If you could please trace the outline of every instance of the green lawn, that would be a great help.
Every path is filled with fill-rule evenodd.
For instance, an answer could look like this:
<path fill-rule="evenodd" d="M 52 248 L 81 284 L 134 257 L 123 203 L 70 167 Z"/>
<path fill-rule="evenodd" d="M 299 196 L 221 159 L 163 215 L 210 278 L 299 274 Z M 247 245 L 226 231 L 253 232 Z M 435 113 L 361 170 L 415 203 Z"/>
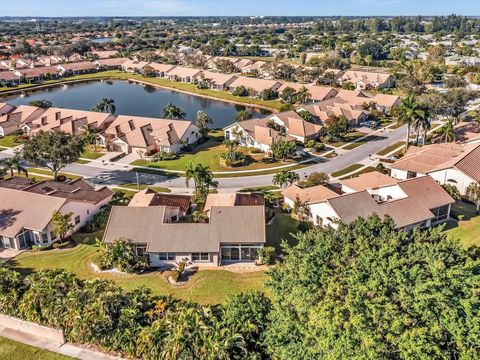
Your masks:
<path fill-rule="evenodd" d="M 251 161 L 248 165 L 234 168 L 224 166 L 220 164 L 220 156 L 227 151 L 226 147 L 222 144 L 223 132 L 217 131 L 211 135 L 209 140 L 204 143 L 197 146 L 193 151 L 180 155 L 179 159 L 153 162 L 143 159 L 136 160 L 130 165 L 141 166 L 169 171 L 184 171 L 189 162 L 199 163 L 208 166 L 210 170 L 215 172 L 244 171 L 266 169 L 291 164 L 295 164 L 295 161 L 290 159 L 284 162 L 269 158 L 265 158 L 265 154 L 251 154 L 248 149 L 240 148 L 237 150 L 246 154 L 250 157 Z"/>
<path fill-rule="evenodd" d="M 291 217 L 290 214 L 285 213 L 282 211 L 277 209 L 275 212 L 276 214 L 272 221 L 270 225 L 267 225 L 267 241 L 266 245 L 275 247 L 277 254 L 281 252 L 281 245 L 282 240 L 286 240 L 290 244 L 292 245 L 296 243 L 296 241 L 292 235 L 298 232 L 298 228 L 299 222 Z"/>
<path fill-rule="evenodd" d="M 358 131 L 354 131 L 349 133 L 345 136 L 343 138 L 341 141 L 330 143 L 328 143 L 329 146 L 340 147 L 352 142 L 356 140 L 361 137 L 365 136 L 368 134 Z"/>
<path fill-rule="evenodd" d="M 12 135 L 8 135 L 4 137 L 0 137 L 0 147 L 4 147 L 8 148 L 15 147 L 21 144 L 21 143 L 14 141 L 14 137 Z"/>
<path fill-rule="evenodd" d="M 141 190 L 150 189 L 157 192 L 170 193 L 171 191 L 170 189 L 163 187 L 146 185 L 140 184 L 139 188 L 136 183 L 126 183 L 120 185 L 120 188 L 125 188 L 130 189 L 134 191 Z"/>
<path fill-rule="evenodd" d="M 67 360 L 72 358 L 59 354 L 17 342 L 1 337 L 0 338 L 0 359 L 5 360 L 32 360 L 36 359 L 41 360 Z"/>
<path fill-rule="evenodd" d="M 97 152 L 95 152 L 88 150 L 81 154 L 80 158 L 83 159 L 95 160 L 105 155 L 105 153 Z"/>
<path fill-rule="evenodd" d="M 274 190 L 277 190 L 281 189 L 277 186 L 273 185 L 270 185 L 266 186 L 252 187 L 240 189 L 239 192 L 266 192 Z"/>
<path fill-rule="evenodd" d="M 199 270 L 184 287 L 173 287 L 167 281 L 168 273 L 156 271 L 138 275 L 130 274 L 94 273 L 90 266 L 90 262 L 95 260 L 98 256 L 98 248 L 93 245 L 81 244 L 73 248 L 62 250 L 52 250 L 40 252 L 28 251 L 21 254 L 12 261 L 13 266 L 24 274 L 34 271 L 56 268 L 64 269 L 74 273 L 79 277 L 83 279 L 99 278 L 113 281 L 128 290 L 143 286 L 150 288 L 154 294 L 168 294 L 180 299 L 197 302 L 203 304 L 217 304 L 222 302 L 227 295 L 255 289 L 260 290 L 265 290 L 264 285 L 265 273 L 261 271 L 240 274 L 222 270 Z M 102 235 L 96 234 L 82 238 L 82 242 L 90 243 L 94 242 L 94 238 Z"/>
<path fill-rule="evenodd" d="M 351 143 L 345 146 L 344 149 L 348 150 L 352 150 L 371 141 L 372 141 L 377 139 L 381 137 L 374 135 L 370 135 L 361 140 Z"/>
<path fill-rule="evenodd" d="M 377 155 L 381 156 L 385 156 L 385 155 L 390 153 L 395 150 L 403 146 L 405 146 L 405 141 L 400 141 L 398 142 L 393 144 L 385 148 L 378 152 L 377 151 Z"/>
<path fill-rule="evenodd" d="M 338 171 L 332 173 L 331 176 L 334 177 L 339 177 L 350 173 L 355 171 L 363 166 L 362 164 L 353 164 L 351 165 Z"/>
<path fill-rule="evenodd" d="M 453 220 L 448 223 L 446 228 L 447 233 L 453 237 L 457 238 L 464 247 L 467 248 L 472 245 L 480 246 L 480 216 L 476 214 L 476 209 L 474 205 L 462 202 L 456 202 L 452 207 L 452 216 L 464 215 L 464 219 L 460 221 Z"/>

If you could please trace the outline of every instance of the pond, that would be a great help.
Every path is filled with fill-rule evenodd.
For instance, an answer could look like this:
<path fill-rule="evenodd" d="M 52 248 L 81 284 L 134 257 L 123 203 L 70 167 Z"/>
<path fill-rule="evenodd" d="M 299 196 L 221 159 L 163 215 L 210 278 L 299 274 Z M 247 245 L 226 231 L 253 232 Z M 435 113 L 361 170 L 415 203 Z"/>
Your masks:
<path fill-rule="evenodd" d="M 88 39 L 92 42 L 97 43 L 107 43 L 112 41 L 114 39 L 110 37 L 108 38 L 94 38 Z"/>
<path fill-rule="evenodd" d="M 187 113 L 187 119 L 195 122 L 197 111 L 204 110 L 213 120 L 213 128 L 222 128 L 234 122 L 235 113 L 248 108 L 243 106 L 181 93 L 171 90 L 118 80 L 114 81 L 97 81 L 65 85 L 37 91 L 24 95 L 0 98 L 0 102 L 7 102 L 14 105 L 27 105 L 30 101 L 44 99 L 50 101 L 57 107 L 84 110 L 91 110 L 96 103 L 102 98 L 114 99 L 116 107 L 116 114 L 151 117 L 162 117 L 163 108 L 170 102 L 180 108 Z M 270 113 L 268 111 L 249 108 L 247 109 L 253 111 L 254 117 L 262 117 Z"/>

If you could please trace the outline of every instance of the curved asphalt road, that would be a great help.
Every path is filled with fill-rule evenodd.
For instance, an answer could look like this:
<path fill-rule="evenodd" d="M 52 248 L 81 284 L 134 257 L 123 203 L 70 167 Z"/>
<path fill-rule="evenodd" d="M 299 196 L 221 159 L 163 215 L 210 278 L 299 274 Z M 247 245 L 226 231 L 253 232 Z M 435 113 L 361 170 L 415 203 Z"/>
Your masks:
<path fill-rule="evenodd" d="M 374 134 L 377 138 L 352 150 L 346 150 L 344 154 L 331 159 L 327 159 L 319 157 L 314 159 L 318 163 L 295 171 L 302 177 L 300 178 L 306 178 L 311 172 L 325 172 L 329 174 L 347 167 L 356 163 L 365 163 L 369 161 L 374 161 L 377 157 L 375 154 L 379 151 L 395 143 L 404 139 L 405 133 L 404 126 L 397 129 L 378 131 Z M 117 164 L 109 164 L 101 166 L 97 163 L 95 164 L 73 164 L 67 167 L 64 171 L 83 176 L 88 180 L 96 184 L 112 186 L 117 186 L 127 183 L 136 183 L 136 173 L 129 171 L 130 167 Z M 219 185 L 219 189 L 228 190 L 236 190 L 247 187 L 255 187 L 272 184 L 273 174 L 265 175 L 224 178 L 217 178 Z M 171 188 L 175 193 L 190 192 L 192 189 L 186 186 L 185 179 L 179 176 L 166 176 L 142 173 L 138 173 L 139 180 L 140 184 L 166 187 Z M 11 156 L 11 151 L 0 152 L 0 159 Z"/>

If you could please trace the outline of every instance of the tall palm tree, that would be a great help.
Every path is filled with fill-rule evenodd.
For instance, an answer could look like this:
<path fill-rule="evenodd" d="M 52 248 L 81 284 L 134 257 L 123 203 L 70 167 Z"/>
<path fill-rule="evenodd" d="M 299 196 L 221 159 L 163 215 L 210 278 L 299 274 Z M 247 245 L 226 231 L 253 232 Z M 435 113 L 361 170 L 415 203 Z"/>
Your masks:
<path fill-rule="evenodd" d="M 216 188 L 219 183 L 213 180 L 213 175 L 208 166 L 205 166 L 201 164 L 194 164 L 193 162 L 189 162 L 186 167 L 185 176 L 186 185 L 189 186 L 189 182 L 193 179 L 195 188 L 195 198 L 198 202 L 203 203 L 207 196 L 211 187 Z"/>
<path fill-rule="evenodd" d="M 226 148 L 227 148 L 229 155 L 230 159 L 234 161 L 235 159 L 236 151 L 239 145 L 239 142 L 236 140 L 225 140 L 223 143 Z"/>
<path fill-rule="evenodd" d="M 439 131 L 441 135 L 441 138 L 443 142 L 453 142 L 455 139 L 454 123 L 454 119 L 453 118 L 449 118 L 445 124 L 441 127 Z"/>
<path fill-rule="evenodd" d="M 431 127 L 431 123 L 430 119 L 426 110 L 424 110 L 424 116 L 417 118 L 413 124 L 413 126 L 416 132 L 416 145 L 418 145 L 419 138 L 420 132 L 423 132 L 424 138 L 424 144 L 426 144 L 427 134 Z"/>
<path fill-rule="evenodd" d="M 471 201 L 475 203 L 476 205 L 476 211 L 478 215 L 480 208 L 480 183 L 476 182 L 471 184 L 467 187 L 466 191 L 466 195 L 469 199 Z"/>
<path fill-rule="evenodd" d="M 397 115 L 400 122 L 407 125 L 406 144 L 405 150 L 407 150 L 409 146 L 410 142 L 410 133 L 412 124 L 417 123 L 418 119 L 425 118 L 425 111 L 421 104 L 417 101 L 414 96 L 411 95 L 403 99 L 400 105 L 397 110 Z"/>
<path fill-rule="evenodd" d="M 103 98 L 93 107 L 92 111 L 99 112 L 108 112 L 113 114 L 116 110 L 116 107 L 113 99 Z"/>
<path fill-rule="evenodd" d="M 169 102 L 165 108 L 163 110 L 163 118 L 167 119 L 184 120 L 186 116 L 186 113 L 181 109 L 170 102 Z"/>
<path fill-rule="evenodd" d="M 298 91 L 296 95 L 297 101 L 301 104 L 306 104 L 309 99 L 311 98 L 311 94 L 309 90 L 304 86 L 302 86 Z"/>
<path fill-rule="evenodd" d="M 18 174 L 23 173 L 27 178 L 28 176 L 28 172 L 26 168 L 20 163 L 20 159 L 18 155 L 13 156 L 15 157 L 6 158 L 2 160 L 0 160 L 0 167 L 10 172 L 10 174 L 13 178 L 14 174 L 14 170 L 16 170 Z"/>

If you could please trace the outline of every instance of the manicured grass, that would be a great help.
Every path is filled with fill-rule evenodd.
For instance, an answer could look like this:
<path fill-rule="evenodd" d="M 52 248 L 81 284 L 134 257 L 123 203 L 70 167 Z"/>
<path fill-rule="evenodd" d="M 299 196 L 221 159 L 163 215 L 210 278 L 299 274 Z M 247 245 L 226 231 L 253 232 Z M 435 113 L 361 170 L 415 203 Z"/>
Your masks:
<path fill-rule="evenodd" d="M 370 135 L 361 140 L 354 142 L 351 143 L 344 147 L 343 149 L 350 150 L 352 150 L 358 147 L 381 137 L 374 135 Z"/>
<path fill-rule="evenodd" d="M 80 158 L 84 159 L 95 160 L 105 155 L 105 153 L 95 152 L 93 152 L 88 150 L 81 154 Z"/>
<path fill-rule="evenodd" d="M 405 141 L 400 141 L 398 142 L 393 144 L 385 148 L 378 152 L 377 151 L 377 155 L 381 156 L 385 156 L 385 155 L 390 153 L 395 150 L 403 146 L 405 146 Z"/>
<path fill-rule="evenodd" d="M 14 341 L 1 337 L 0 338 L 0 359 L 5 360 L 32 360 L 36 359 L 47 360 L 67 360 L 72 358 L 59 354 L 38 348 Z"/>
<path fill-rule="evenodd" d="M 268 192 L 274 190 L 279 190 L 279 188 L 278 186 L 270 185 L 271 186 L 267 186 L 253 187 L 240 189 L 239 192 Z"/>
<path fill-rule="evenodd" d="M 461 221 L 452 220 L 447 225 L 447 233 L 451 236 L 458 239 L 462 245 L 466 248 L 470 247 L 472 245 L 480 246 L 480 216 L 476 214 L 476 208 L 474 205 L 462 202 L 456 202 L 452 207 L 452 216 L 464 215 L 464 219 Z"/>
<path fill-rule="evenodd" d="M 398 122 L 389 127 L 389 129 L 397 129 L 403 126 L 405 124 Z"/>
<path fill-rule="evenodd" d="M 140 184 L 139 188 L 136 183 L 124 183 L 126 184 L 122 184 L 118 187 L 123 188 L 125 188 L 135 190 L 133 191 L 143 190 L 147 189 L 147 188 L 157 192 L 170 193 L 171 191 L 170 189 L 163 187 L 146 185 Z"/>
<path fill-rule="evenodd" d="M 344 180 L 353 178 L 359 176 L 359 175 L 371 172 L 376 171 L 376 168 L 369 166 L 349 176 L 344 177 L 339 179 L 340 180 Z"/>
<path fill-rule="evenodd" d="M 329 146 L 338 147 L 340 147 L 352 142 L 356 140 L 361 137 L 365 136 L 368 134 L 358 131 L 353 131 L 346 135 L 341 141 L 330 143 L 328 143 Z"/>
<path fill-rule="evenodd" d="M 11 147 L 15 147 L 21 144 L 21 143 L 15 141 L 13 136 L 12 135 L 8 135 L 4 137 L 1 137 L 0 135 L 0 147 L 11 148 Z"/>
<path fill-rule="evenodd" d="M 283 162 L 269 158 L 265 158 L 265 154 L 250 154 L 248 149 L 240 148 L 237 151 L 247 154 L 251 157 L 251 162 L 247 165 L 234 168 L 224 166 L 220 164 L 220 156 L 228 150 L 220 141 L 221 135 L 214 135 L 206 142 L 197 146 L 192 152 L 181 154 L 179 159 L 154 162 L 142 159 L 134 161 L 131 165 L 162 169 L 161 170 L 185 171 L 186 167 L 189 162 L 199 163 L 207 166 L 214 172 L 243 171 L 265 169 L 296 163 L 292 160 L 288 160 Z"/>
<path fill-rule="evenodd" d="M 351 165 L 338 171 L 332 173 L 331 176 L 334 177 L 340 177 L 344 175 L 348 174 L 355 171 L 363 166 L 362 164 L 353 164 Z"/>
<path fill-rule="evenodd" d="M 44 175 L 45 176 L 53 178 L 53 174 L 51 170 L 40 168 L 29 168 L 28 170 L 34 177 L 34 174 Z M 61 172 L 57 174 L 59 175 L 63 175 L 67 177 L 67 178 L 74 179 L 82 178 L 82 177 L 77 175 L 66 173 Z"/>
<path fill-rule="evenodd" d="M 76 163 L 81 164 L 87 164 L 91 162 L 90 160 L 89 160 L 80 159 L 76 161 Z"/>
<path fill-rule="evenodd" d="M 281 254 L 281 246 L 282 240 L 286 240 L 290 245 L 296 244 L 296 239 L 292 235 L 298 232 L 298 228 L 299 222 L 291 217 L 290 214 L 285 213 L 277 208 L 275 211 L 275 216 L 272 220 L 271 224 L 267 226 L 267 241 L 266 246 L 272 246 L 276 248 L 277 254 Z"/>
<path fill-rule="evenodd" d="M 259 271 L 244 273 L 235 273 L 224 270 L 207 270 L 200 269 L 188 282 L 185 286 L 179 287 L 172 286 L 167 282 L 168 272 L 155 271 L 137 275 L 131 274 L 94 273 L 89 263 L 98 261 L 98 248 L 93 245 L 80 244 L 73 248 L 62 250 L 54 250 L 39 252 L 28 251 L 21 254 L 12 261 L 13 266 L 25 275 L 34 271 L 58 268 L 68 270 L 83 279 L 99 278 L 113 281 L 128 290 L 143 286 L 150 288 L 154 294 L 172 295 L 177 298 L 204 304 L 217 304 L 222 302 L 228 294 L 238 293 L 250 290 L 265 290 L 264 285 L 265 275 L 263 271 Z M 80 239 L 84 242 L 93 242 L 95 234 Z"/>

